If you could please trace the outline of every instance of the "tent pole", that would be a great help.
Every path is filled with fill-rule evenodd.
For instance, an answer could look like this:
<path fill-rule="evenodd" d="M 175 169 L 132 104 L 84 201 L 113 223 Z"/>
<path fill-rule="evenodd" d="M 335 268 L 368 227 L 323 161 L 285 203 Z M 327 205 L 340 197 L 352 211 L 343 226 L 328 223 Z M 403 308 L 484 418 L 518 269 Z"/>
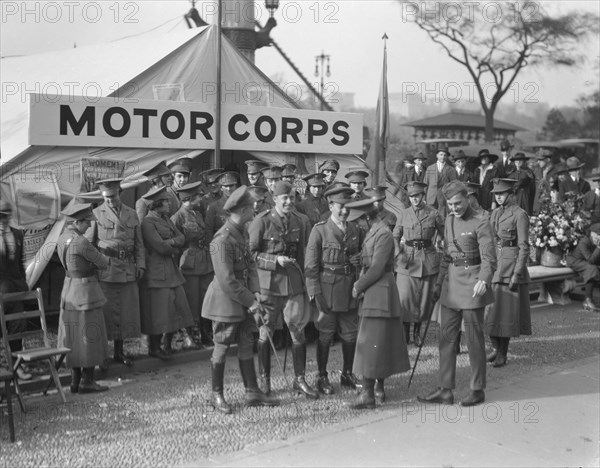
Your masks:
<path fill-rule="evenodd" d="M 221 74 L 221 55 L 222 43 L 221 39 L 222 11 L 222 0 L 218 0 L 217 3 L 218 12 L 217 19 L 217 43 L 216 41 L 217 54 L 216 75 L 217 73 L 216 86 L 217 94 L 215 116 L 215 127 L 216 133 L 215 140 L 214 163 L 215 168 L 220 167 L 221 163 L 221 97 L 222 91 L 221 87 L 222 83 Z"/>

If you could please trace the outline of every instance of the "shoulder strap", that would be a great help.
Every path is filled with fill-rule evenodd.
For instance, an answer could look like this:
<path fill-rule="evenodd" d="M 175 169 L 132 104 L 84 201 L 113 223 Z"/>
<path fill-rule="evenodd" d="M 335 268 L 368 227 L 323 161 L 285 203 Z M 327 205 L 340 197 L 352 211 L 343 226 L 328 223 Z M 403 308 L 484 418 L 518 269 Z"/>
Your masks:
<path fill-rule="evenodd" d="M 466 255 L 460 246 L 456 239 L 455 234 L 454 226 L 455 216 L 452 216 L 451 227 L 452 241 L 461 256 L 465 257 Z"/>

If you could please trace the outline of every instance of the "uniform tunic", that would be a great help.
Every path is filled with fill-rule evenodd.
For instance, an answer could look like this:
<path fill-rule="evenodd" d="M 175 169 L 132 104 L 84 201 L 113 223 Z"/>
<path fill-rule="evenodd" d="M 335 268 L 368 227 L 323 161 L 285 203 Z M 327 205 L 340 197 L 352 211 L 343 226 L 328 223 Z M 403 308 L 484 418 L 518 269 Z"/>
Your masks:
<path fill-rule="evenodd" d="M 472 390 L 483 390 L 486 385 L 486 364 L 485 341 L 483 330 L 484 307 L 494 301 L 491 283 L 496 267 L 496 253 L 489 221 L 476 214 L 469 206 L 461 218 L 451 215 L 446 218 L 445 227 L 446 248 L 440 266 L 437 284 L 441 286 L 441 327 L 439 340 L 440 368 L 440 386 L 449 389 L 455 388 L 456 361 L 456 342 L 463 318 L 465 325 L 465 339 L 468 347 L 471 370 L 470 386 Z M 480 279 L 488 285 L 484 295 L 473 297 L 473 288 Z M 471 265 L 460 265 L 460 261 L 467 261 Z"/>
<path fill-rule="evenodd" d="M 192 315 L 196 323 L 200 322 L 202 304 L 208 287 L 213 278 L 213 268 L 209 251 L 209 239 L 206 227 L 201 213 L 182 205 L 176 214 L 172 216 L 171 220 L 175 226 L 185 237 L 185 245 L 179 261 L 179 267 L 185 279 L 184 287 Z"/>
<path fill-rule="evenodd" d="M 381 219 L 387 224 L 389 228 L 393 231 L 397 222 L 397 215 L 390 211 L 385 208 L 383 208 L 381 215 Z"/>
<path fill-rule="evenodd" d="M 222 192 L 220 191 L 216 193 L 210 192 L 208 193 L 202 198 L 200 211 L 206 222 L 206 218 L 207 210 L 209 205 L 217 200 L 222 197 Z"/>
<path fill-rule="evenodd" d="M 180 205 L 180 201 L 177 195 L 171 187 L 167 187 L 166 194 L 168 198 L 169 204 L 169 217 L 178 211 Z M 136 202 L 135 208 L 140 224 L 149 211 L 149 207 L 152 202 L 141 197 Z"/>
<path fill-rule="evenodd" d="M 352 373 L 368 378 L 386 378 L 391 375 L 409 370 L 410 366 L 404 333 L 398 293 L 393 276 L 394 246 L 392 234 L 385 222 L 378 220 L 370 227 L 362 246 L 361 257 L 363 269 L 359 279 L 354 286 L 359 296 L 364 293 L 359 309 L 360 320 L 355 358 Z"/>
<path fill-rule="evenodd" d="M 58 256 L 66 271 L 61 297 L 58 336 L 58 345 L 72 349 L 66 358 L 66 367 L 93 367 L 104 362 L 108 355 L 108 346 L 104 315 L 101 307 L 107 302 L 97 277 L 97 269 L 106 269 L 109 265 L 107 258 L 96 250 L 93 246 L 73 225 L 69 225 L 57 241 Z"/>
<path fill-rule="evenodd" d="M 183 246 L 185 239 L 183 234 L 177 230 L 168 217 L 163 217 L 153 210 L 142 220 L 142 233 L 146 249 L 146 259 L 147 269 L 141 285 L 141 325 L 142 333 L 149 335 L 155 335 L 174 331 L 194 324 L 183 286 L 185 281 L 175 260 L 179 252 L 179 247 Z M 172 238 L 174 243 L 168 243 Z"/>
<path fill-rule="evenodd" d="M 492 280 L 495 299 L 485 319 L 485 330 L 488 335 L 499 337 L 517 337 L 521 334 L 531 335 L 531 324 L 529 294 L 529 285 L 530 279 L 527 266 L 530 251 L 529 240 L 529 218 L 525 211 L 509 200 L 504 206 L 493 209 L 490 220 L 496 246 L 497 269 Z M 513 275 L 518 285 L 517 291 L 510 291 L 508 285 Z"/>
<path fill-rule="evenodd" d="M 307 186 L 306 198 L 300 202 L 297 206 L 298 211 L 309 217 L 311 229 L 317 222 L 323 221 L 329 217 L 329 205 L 326 199 L 323 197 L 315 198 L 310 192 Z"/>
<path fill-rule="evenodd" d="M 356 341 L 356 336 L 358 324 L 357 315 L 357 301 L 351 295 L 353 285 L 358 275 L 357 268 L 350 263 L 350 258 L 360 252 L 361 241 L 360 232 L 352 223 L 346 223 L 346 228 L 343 232 L 330 218 L 326 221 L 317 223 L 311 231 L 308 242 L 305 263 L 306 287 L 309 296 L 323 295 L 329 311 L 325 317 L 320 314 L 316 324 L 323 342 L 332 338 L 339 326 L 342 340 L 352 342 Z M 341 313 L 347 317 L 340 317 Z"/>
<path fill-rule="evenodd" d="M 229 215 L 223 208 L 228 197 L 224 195 L 212 203 L 208 205 L 205 218 L 206 224 L 206 229 L 209 237 L 212 238 L 217 231 L 224 225 L 226 220 L 228 219 Z"/>
<path fill-rule="evenodd" d="M 86 233 L 86 237 L 108 258 L 108 268 L 98 272 L 100 284 L 108 301 L 103 308 L 109 341 L 140 337 L 140 318 L 139 293 L 136 272 L 137 268 L 145 269 L 145 251 L 141 231 L 141 226 L 136 213 L 132 208 L 122 204 L 118 214 L 105 203 L 93 210 L 97 219 Z"/>
<path fill-rule="evenodd" d="M 431 299 L 431 293 L 436 281 L 439 270 L 440 257 L 433 243 L 436 233 L 442 238 L 444 231 L 444 220 L 437 210 L 424 204 L 420 209 L 416 210 L 412 206 L 402 210 L 399 214 L 393 233 L 393 237 L 402 250 L 396 261 L 396 281 L 404 322 L 411 323 L 426 321 L 433 305 Z M 424 248 L 407 245 L 416 240 L 430 242 L 430 246 Z M 404 242 L 400 242 L 402 238 Z"/>

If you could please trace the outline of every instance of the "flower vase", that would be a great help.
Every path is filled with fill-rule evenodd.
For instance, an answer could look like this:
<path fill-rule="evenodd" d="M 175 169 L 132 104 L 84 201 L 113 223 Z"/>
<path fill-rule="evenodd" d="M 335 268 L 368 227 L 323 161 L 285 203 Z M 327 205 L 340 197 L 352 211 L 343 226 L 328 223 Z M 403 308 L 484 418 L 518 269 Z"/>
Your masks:
<path fill-rule="evenodd" d="M 563 257 L 563 252 L 560 248 L 556 247 L 548 247 L 544 249 L 541 258 L 540 263 L 542 266 L 554 268 L 562 267 L 561 261 Z"/>

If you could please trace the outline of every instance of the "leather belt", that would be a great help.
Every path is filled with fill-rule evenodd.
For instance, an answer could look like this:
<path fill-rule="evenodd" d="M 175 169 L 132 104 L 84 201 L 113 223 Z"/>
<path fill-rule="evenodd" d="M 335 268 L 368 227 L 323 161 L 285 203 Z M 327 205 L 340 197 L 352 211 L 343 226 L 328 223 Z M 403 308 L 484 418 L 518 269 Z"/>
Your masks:
<path fill-rule="evenodd" d="M 335 274 L 343 275 L 347 275 L 354 274 L 354 266 L 352 265 L 326 265 L 326 263 L 323 267 L 323 271 L 329 272 Z"/>
<path fill-rule="evenodd" d="M 497 242 L 498 247 L 514 247 L 518 246 L 518 240 L 516 239 L 507 240 L 499 239 Z"/>
<path fill-rule="evenodd" d="M 424 240 L 418 240 L 414 239 L 416 240 L 408 240 L 404 243 L 408 246 L 416 249 L 419 250 L 431 247 L 433 245 L 431 240 L 428 239 Z"/>
<path fill-rule="evenodd" d="M 122 261 L 126 261 L 133 262 L 135 261 L 133 253 L 133 249 L 115 249 L 108 247 L 105 248 L 99 247 L 98 250 L 105 255 L 111 257 L 116 258 Z"/>
<path fill-rule="evenodd" d="M 452 258 L 452 263 L 456 266 L 460 266 L 467 267 L 481 264 L 481 258 L 479 257 L 470 258 L 468 257 L 458 257 L 456 258 Z"/>
<path fill-rule="evenodd" d="M 384 272 L 389 272 L 394 273 L 394 268 L 392 264 L 391 266 L 387 266 L 384 268 Z M 369 268 L 370 267 L 365 267 L 364 270 L 364 272 L 367 272 Z"/>
<path fill-rule="evenodd" d="M 74 272 L 68 271 L 66 271 L 66 276 L 70 278 L 80 279 L 87 278 L 92 278 L 96 276 L 95 273 L 72 271 Z"/>

